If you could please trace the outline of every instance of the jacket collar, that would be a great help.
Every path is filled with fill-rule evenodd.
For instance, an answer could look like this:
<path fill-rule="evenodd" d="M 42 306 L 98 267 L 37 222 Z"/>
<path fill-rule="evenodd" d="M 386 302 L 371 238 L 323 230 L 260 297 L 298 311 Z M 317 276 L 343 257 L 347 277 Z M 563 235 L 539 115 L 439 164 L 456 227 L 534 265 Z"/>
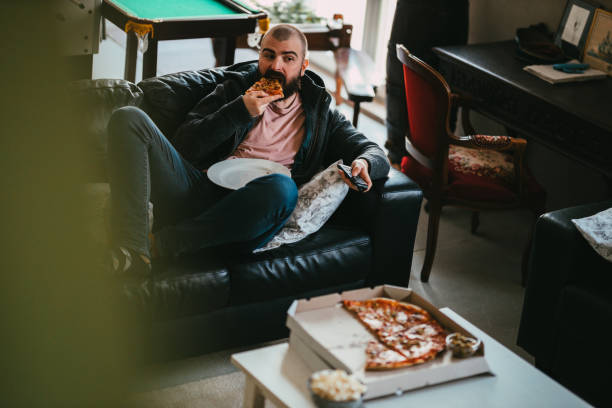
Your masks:
<path fill-rule="evenodd" d="M 302 88 L 301 90 L 303 103 L 307 106 L 312 106 L 316 105 L 319 101 L 323 100 L 328 104 L 329 99 L 322 99 L 329 96 L 327 93 L 323 79 L 318 75 L 312 71 L 306 70 L 305 74 L 302 79 Z"/>

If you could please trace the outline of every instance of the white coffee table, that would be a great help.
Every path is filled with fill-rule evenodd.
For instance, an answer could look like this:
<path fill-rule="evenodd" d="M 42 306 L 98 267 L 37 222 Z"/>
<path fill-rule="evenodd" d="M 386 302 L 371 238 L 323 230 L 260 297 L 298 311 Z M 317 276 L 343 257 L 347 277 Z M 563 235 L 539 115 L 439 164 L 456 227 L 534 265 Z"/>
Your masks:
<path fill-rule="evenodd" d="M 481 375 L 406 392 L 399 396 L 391 396 L 365 401 L 364 406 L 370 408 L 399 407 L 435 407 L 439 406 L 470 407 L 586 407 L 590 405 L 512 352 L 447 307 L 440 310 L 483 341 L 487 361 L 494 374 Z M 299 355 L 289 349 L 287 343 L 275 345 L 232 355 L 232 363 L 243 371 L 246 376 L 244 400 L 244 408 L 259 408 L 264 406 L 264 400 L 268 399 L 278 407 L 298 408 L 303 407 L 314 407 L 306 387 L 306 383 L 311 371 Z"/>

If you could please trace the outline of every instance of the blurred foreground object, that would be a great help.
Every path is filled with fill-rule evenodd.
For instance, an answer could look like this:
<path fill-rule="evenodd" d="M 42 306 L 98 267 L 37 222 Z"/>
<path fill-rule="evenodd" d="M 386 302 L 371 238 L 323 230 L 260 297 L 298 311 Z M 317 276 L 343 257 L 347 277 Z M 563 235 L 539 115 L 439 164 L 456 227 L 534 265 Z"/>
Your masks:
<path fill-rule="evenodd" d="M 57 406 L 121 406 L 131 372 L 128 347 L 133 338 L 113 292 L 114 287 L 103 270 L 91 266 L 92 246 L 84 239 L 80 179 L 85 159 L 73 129 L 79 115 L 78 107 L 71 107 L 65 97 L 65 76 L 68 70 L 60 53 L 53 18 L 58 6 L 56 1 L 32 1 L 1 6 L 0 25 L 5 31 L 0 37 L 0 45 L 7 63 L 0 64 L 0 73 L 5 80 L 0 101 L 3 129 L 0 179 L 4 197 L 0 206 L 0 221 L 4 232 L 0 241 L 0 268 L 2 272 L 0 302 L 3 326 L 0 347 L 5 375 L 0 393 L 0 406 L 52 407 Z"/>

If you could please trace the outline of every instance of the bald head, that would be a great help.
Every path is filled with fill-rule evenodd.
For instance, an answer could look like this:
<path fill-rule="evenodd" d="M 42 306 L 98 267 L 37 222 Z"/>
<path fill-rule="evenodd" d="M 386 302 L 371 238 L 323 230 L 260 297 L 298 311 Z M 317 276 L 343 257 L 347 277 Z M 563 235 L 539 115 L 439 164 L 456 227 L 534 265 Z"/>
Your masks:
<path fill-rule="evenodd" d="M 275 26 L 265 33 L 265 34 L 260 43 L 263 44 L 265 39 L 269 36 L 271 36 L 279 41 L 286 41 L 293 37 L 298 39 L 302 46 L 301 54 L 302 58 L 306 58 L 307 50 L 308 46 L 306 37 L 301 30 L 292 25 L 286 24 L 280 24 Z"/>

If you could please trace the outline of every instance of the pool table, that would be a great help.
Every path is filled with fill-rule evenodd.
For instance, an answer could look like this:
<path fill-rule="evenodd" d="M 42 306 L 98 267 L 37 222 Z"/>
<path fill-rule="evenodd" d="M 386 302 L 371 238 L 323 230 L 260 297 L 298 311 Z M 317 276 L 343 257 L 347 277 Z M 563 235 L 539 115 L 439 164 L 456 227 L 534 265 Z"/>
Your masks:
<path fill-rule="evenodd" d="M 148 48 L 143 57 L 143 79 L 156 76 L 158 41 L 168 40 L 219 37 L 229 38 L 224 42 L 225 48 L 222 53 L 222 63 L 227 66 L 233 63 L 237 37 L 254 31 L 258 19 L 267 17 L 266 13 L 241 0 L 103 0 L 101 9 L 103 17 L 127 32 L 126 56 L 124 78 L 132 82 L 135 80 L 138 38 L 135 33 L 134 28 L 148 31 Z"/>

